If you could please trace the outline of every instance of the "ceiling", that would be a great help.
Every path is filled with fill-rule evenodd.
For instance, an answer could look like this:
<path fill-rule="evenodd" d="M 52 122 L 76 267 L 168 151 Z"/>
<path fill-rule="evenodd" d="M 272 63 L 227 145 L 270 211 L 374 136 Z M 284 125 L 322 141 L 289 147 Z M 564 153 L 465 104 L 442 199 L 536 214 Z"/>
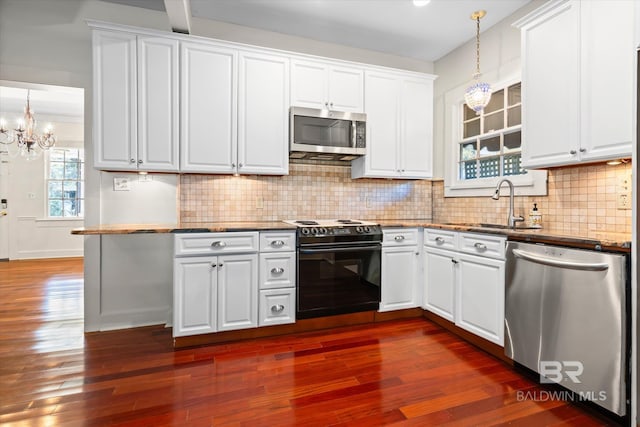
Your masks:
<path fill-rule="evenodd" d="M 83 89 L 41 85 L 32 85 L 36 87 L 30 89 L 30 103 L 31 109 L 37 121 L 41 125 L 47 122 L 57 122 L 82 123 L 84 119 L 84 93 Z M 0 117 L 6 121 L 7 127 L 13 127 L 18 119 L 22 119 L 27 96 L 27 88 L 21 87 L 0 86 Z M 14 83 L 19 86 L 21 83 Z"/>
<path fill-rule="evenodd" d="M 475 36 L 475 23 L 469 18 L 472 12 L 482 9 L 488 12 L 481 22 L 481 31 L 486 30 L 529 2 L 531 0 L 432 0 L 424 7 L 415 7 L 411 0 L 178 0 L 190 2 L 191 16 L 199 18 L 220 21 L 327 42 L 429 61 L 435 61 L 471 39 Z M 157 10 L 165 10 L 164 2 L 176 0 L 102 0 L 110 2 Z"/>

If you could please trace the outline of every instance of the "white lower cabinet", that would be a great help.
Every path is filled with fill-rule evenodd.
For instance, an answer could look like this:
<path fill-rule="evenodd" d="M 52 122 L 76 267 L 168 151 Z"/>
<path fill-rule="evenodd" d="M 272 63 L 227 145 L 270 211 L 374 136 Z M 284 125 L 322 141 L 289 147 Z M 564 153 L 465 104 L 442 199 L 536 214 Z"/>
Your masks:
<path fill-rule="evenodd" d="M 419 287 L 421 270 L 419 244 L 420 234 L 418 229 L 383 229 L 383 241 L 381 271 L 381 301 L 379 311 L 383 312 L 418 307 L 420 303 Z"/>
<path fill-rule="evenodd" d="M 505 261 L 470 255 L 463 254 L 458 256 L 458 268 L 455 323 L 462 328 L 499 345 L 504 345 L 504 307 Z"/>
<path fill-rule="evenodd" d="M 267 326 L 291 323 L 295 323 L 295 288 L 281 288 L 279 289 L 268 289 L 260 291 L 259 314 L 259 326 Z"/>
<path fill-rule="evenodd" d="M 456 253 L 451 251 L 432 248 L 425 248 L 424 261 L 425 291 L 423 308 L 436 314 L 450 321 L 454 322 L 455 298 L 455 273 Z"/>
<path fill-rule="evenodd" d="M 218 331 L 224 331 L 257 327 L 258 285 L 258 259 L 257 254 L 243 254 L 241 255 L 229 255 L 218 257 Z"/>
<path fill-rule="evenodd" d="M 175 337 L 216 332 L 217 293 L 218 274 L 217 269 L 217 257 L 187 257 L 185 258 L 175 258 L 174 263 L 174 285 L 173 336 Z"/>
<path fill-rule="evenodd" d="M 282 324 L 295 323 L 296 301 L 296 285 L 297 277 L 295 243 L 296 236 L 294 231 L 270 231 L 260 233 L 260 254 L 259 293 L 260 297 L 259 304 L 259 317 L 258 326 L 268 326 Z"/>
<path fill-rule="evenodd" d="M 498 236 L 469 233 L 453 233 L 449 231 L 425 230 L 424 260 L 425 294 L 423 308 L 453 322 L 459 327 L 498 345 L 504 346 L 504 305 L 505 271 L 504 248 L 507 239 Z M 442 246 L 450 241 L 453 246 L 452 250 L 441 249 L 438 245 Z"/>
<path fill-rule="evenodd" d="M 176 258 L 174 262 L 174 336 L 181 336 L 257 327 L 258 267 L 257 253 L 211 257 L 195 257 Z"/>
<path fill-rule="evenodd" d="M 295 251 L 295 232 L 291 231 L 261 232 L 186 233 L 176 235 L 174 239 L 174 271 L 173 336 L 177 337 L 243 329 L 295 322 L 296 260 Z"/>

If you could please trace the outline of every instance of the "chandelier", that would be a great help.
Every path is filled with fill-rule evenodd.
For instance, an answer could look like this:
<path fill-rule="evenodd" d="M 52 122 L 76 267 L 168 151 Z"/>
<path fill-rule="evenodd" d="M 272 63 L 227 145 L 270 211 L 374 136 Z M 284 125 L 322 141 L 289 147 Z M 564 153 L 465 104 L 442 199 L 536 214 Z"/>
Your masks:
<path fill-rule="evenodd" d="M 16 128 L 12 131 L 7 129 L 5 120 L 0 119 L 0 144 L 9 145 L 15 142 L 18 150 L 14 153 L 28 160 L 32 160 L 38 158 L 43 150 L 47 150 L 55 145 L 56 139 L 51 125 L 47 125 L 42 134 L 40 135 L 36 133 L 36 120 L 30 105 L 30 90 L 27 90 L 27 98 L 23 118 L 19 119 Z"/>
<path fill-rule="evenodd" d="M 465 90 L 465 101 L 467 106 L 478 114 L 486 107 L 490 100 L 491 96 L 491 88 L 490 84 L 480 81 L 480 19 L 486 15 L 486 11 L 482 10 L 472 12 L 471 19 L 476 20 L 476 71 L 473 76 L 475 82 Z"/>

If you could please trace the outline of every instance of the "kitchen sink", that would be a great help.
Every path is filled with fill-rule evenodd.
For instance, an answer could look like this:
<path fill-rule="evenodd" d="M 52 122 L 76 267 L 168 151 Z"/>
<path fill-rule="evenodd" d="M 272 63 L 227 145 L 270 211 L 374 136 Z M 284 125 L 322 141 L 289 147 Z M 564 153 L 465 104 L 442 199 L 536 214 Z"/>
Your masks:
<path fill-rule="evenodd" d="M 481 228 L 505 229 L 514 230 L 525 230 L 530 229 L 528 230 L 540 229 L 540 227 L 523 226 L 509 227 L 508 225 L 502 224 L 480 223 L 442 223 L 445 225 L 462 226 L 466 227 Z"/>

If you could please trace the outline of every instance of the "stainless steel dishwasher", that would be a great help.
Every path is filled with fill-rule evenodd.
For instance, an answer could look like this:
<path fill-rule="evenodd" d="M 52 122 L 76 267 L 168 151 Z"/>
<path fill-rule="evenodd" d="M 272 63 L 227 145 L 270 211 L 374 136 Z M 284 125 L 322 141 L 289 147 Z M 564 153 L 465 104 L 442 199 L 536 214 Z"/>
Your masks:
<path fill-rule="evenodd" d="M 591 401 L 620 416 L 625 416 L 627 409 L 628 346 L 627 301 L 627 257 L 623 254 L 616 254 L 546 245 L 515 242 L 507 243 L 505 314 L 505 354 L 516 362 L 540 374 L 540 382 L 555 382 L 576 393 L 578 399 Z"/>

